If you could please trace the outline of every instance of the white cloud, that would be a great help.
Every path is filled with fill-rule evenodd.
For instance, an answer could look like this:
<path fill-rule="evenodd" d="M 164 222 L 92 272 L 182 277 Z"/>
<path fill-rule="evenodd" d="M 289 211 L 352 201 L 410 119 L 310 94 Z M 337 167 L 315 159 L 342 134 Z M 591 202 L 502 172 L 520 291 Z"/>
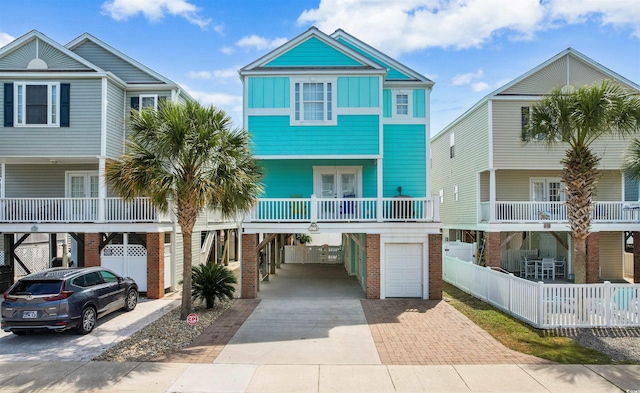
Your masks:
<path fill-rule="evenodd" d="M 471 85 L 472 90 L 476 92 L 481 92 L 485 90 L 489 89 L 490 85 L 485 82 L 480 81 L 472 84 Z"/>
<path fill-rule="evenodd" d="M 234 51 L 233 47 L 225 46 L 220 49 L 220 53 L 221 52 L 225 54 L 230 55 L 234 53 Z"/>
<path fill-rule="evenodd" d="M 471 83 L 473 81 L 483 77 L 484 73 L 482 69 L 479 69 L 477 72 L 473 73 L 473 72 L 462 74 L 455 75 L 452 79 L 452 85 L 454 86 L 467 85 Z"/>
<path fill-rule="evenodd" d="M 200 9 L 186 0 L 110 0 L 102 3 L 102 10 L 103 14 L 111 16 L 114 20 L 125 20 L 140 13 L 151 22 L 156 22 L 162 19 L 166 14 L 183 17 L 189 22 L 198 26 L 203 29 L 210 25 L 211 19 L 205 19 L 199 15 Z M 219 31 L 223 26 L 214 26 L 214 30 Z"/>
<path fill-rule="evenodd" d="M 613 0 L 607 1 L 585 0 L 517 0 L 407 0 L 391 2 L 387 0 L 322 0 L 317 8 L 305 10 L 298 18 L 298 25 L 314 25 L 328 34 L 336 29 L 341 28 L 384 52 L 393 56 L 430 47 L 459 48 L 479 47 L 490 41 L 495 34 L 502 34 L 512 39 L 532 39 L 537 32 L 553 28 L 559 24 L 581 23 L 590 18 L 617 27 L 629 27 L 640 39 L 640 14 L 637 0 Z M 393 28 L 381 28 L 381 26 L 393 26 Z"/>
<path fill-rule="evenodd" d="M 193 89 L 187 85 L 181 83 L 180 85 L 195 99 L 203 105 L 206 106 L 212 105 L 217 108 L 222 109 L 232 118 L 235 126 L 240 127 L 242 122 L 242 95 L 238 95 L 221 92 L 212 92 L 200 91 Z"/>
<path fill-rule="evenodd" d="M 243 48 L 258 50 L 273 49 L 289 41 L 286 38 L 280 37 L 272 39 L 268 39 L 257 35 L 243 37 L 243 38 L 236 42 L 236 46 Z"/>
<path fill-rule="evenodd" d="M 231 67 L 233 68 L 222 69 L 211 71 L 190 71 L 187 76 L 191 79 L 210 80 L 216 80 L 217 82 L 226 83 L 235 81 L 239 81 L 238 71 L 239 67 Z"/>
<path fill-rule="evenodd" d="M 16 38 L 6 33 L 0 33 L 0 48 L 3 47 L 8 44 L 14 40 Z"/>

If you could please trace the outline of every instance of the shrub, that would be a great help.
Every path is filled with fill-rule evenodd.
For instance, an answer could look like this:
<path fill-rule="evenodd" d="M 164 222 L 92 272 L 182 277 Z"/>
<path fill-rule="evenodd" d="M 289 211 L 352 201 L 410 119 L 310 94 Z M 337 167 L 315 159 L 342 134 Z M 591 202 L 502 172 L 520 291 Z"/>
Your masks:
<path fill-rule="evenodd" d="M 192 298 L 195 300 L 204 300 L 206 304 L 207 309 L 213 308 L 216 299 L 221 301 L 227 299 L 232 299 L 235 289 L 232 284 L 238 283 L 233 273 L 224 266 L 215 264 L 205 264 L 196 266 L 192 268 Z"/>

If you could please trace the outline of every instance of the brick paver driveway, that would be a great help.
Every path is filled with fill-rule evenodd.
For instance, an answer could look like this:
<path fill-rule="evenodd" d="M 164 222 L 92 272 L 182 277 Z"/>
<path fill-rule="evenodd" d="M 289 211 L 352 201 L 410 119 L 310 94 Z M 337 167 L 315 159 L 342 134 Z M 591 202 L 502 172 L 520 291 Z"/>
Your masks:
<path fill-rule="evenodd" d="M 474 364 L 531 364 L 548 363 L 548 361 L 508 349 L 446 302 L 442 301 L 417 300 L 362 300 L 361 303 L 382 363 L 389 365 L 451 365 Z"/>

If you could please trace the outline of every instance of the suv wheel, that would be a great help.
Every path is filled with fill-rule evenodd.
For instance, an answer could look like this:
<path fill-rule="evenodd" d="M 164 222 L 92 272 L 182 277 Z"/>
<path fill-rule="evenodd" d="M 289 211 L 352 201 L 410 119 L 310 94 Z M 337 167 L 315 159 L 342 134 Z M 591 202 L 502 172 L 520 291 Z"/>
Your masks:
<path fill-rule="evenodd" d="M 126 311 L 130 311 L 134 310 L 137 304 L 138 298 L 138 292 L 134 289 L 130 289 L 125 299 L 125 304 L 124 308 Z"/>
<path fill-rule="evenodd" d="M 91 307 L 88 307 L 83 310 L 81 315 L 80 322 L 77 328 L 77 333 L 82 335 L 86 335 L 92 331 L 96 324 L 97 316 L 95 309 Z"/>

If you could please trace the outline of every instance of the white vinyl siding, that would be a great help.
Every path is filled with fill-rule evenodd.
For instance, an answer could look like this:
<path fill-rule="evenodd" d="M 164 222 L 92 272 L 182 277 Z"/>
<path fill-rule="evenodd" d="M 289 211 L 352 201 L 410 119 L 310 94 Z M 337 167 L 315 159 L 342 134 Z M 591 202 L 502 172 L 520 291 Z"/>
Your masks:
<path fill-rule="evenodd" d="M 46 63 L 48 70 L 87 70 L 90 68 L 85 65 L 72 58 L 54 47 L 41 40 L 38 40 L 38 47 L 36 50 L 36 37 L 33 40 L 12 51 L 8 54 L 0 59 L 0 69 L 8 69 L 12 70 L 21 69 L 27 69 L 29 62 L 35 58 L 37 53 L 37 57 Z"/>

